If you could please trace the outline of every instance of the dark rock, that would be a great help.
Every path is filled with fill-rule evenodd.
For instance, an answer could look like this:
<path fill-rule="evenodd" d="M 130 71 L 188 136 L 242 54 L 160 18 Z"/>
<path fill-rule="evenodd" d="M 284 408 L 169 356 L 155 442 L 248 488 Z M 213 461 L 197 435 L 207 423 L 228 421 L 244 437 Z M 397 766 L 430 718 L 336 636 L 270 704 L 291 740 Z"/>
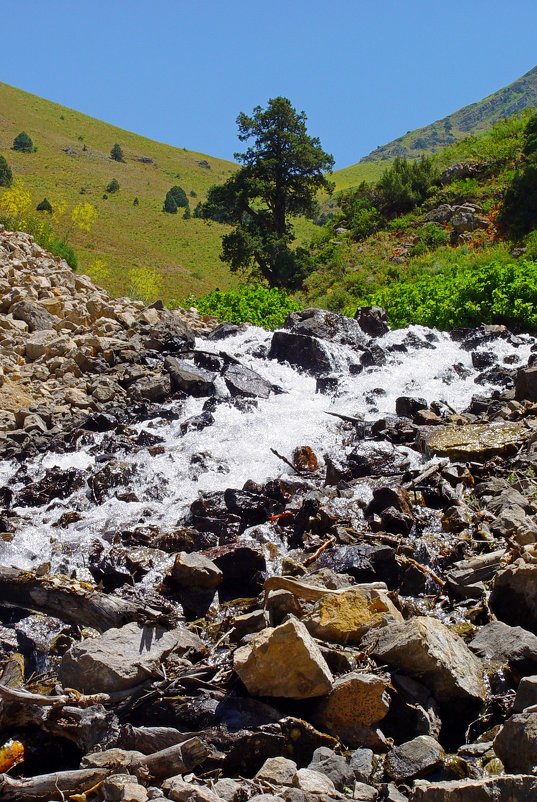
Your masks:
<path fill-rule="evenodd" d="M 181 435 L 185 435 L 190 432 L 195 431 L 199 431 L 213 424 L 214 422 L 214 417 L 210 411 L 205 411 L 198 415 L 190 417 L 181 423 L 180 428 Z"/>
<path fill-rule="evenodd" d="M 364 349 L 360 357 L 360 362 L 363 367 L 368 367 L 375 366 L 379 367 L 386 364 L 386 355 L 382 348 L 377 344 L 372 343 Z"/>
<path fill-rule="evenodd" d="M 165 374 L 154 374 L 147 375 L 130 384 L 128 388 L 128 392 L 131 397 L 138 399 L 142 399 L 157 403 L 165 401 L 171 393 L 172 389 L 171 381 L 169 376 Z"/>
<path fill-rule="evenodd" d="M 285 321 L 284 328 L 295 334 L 301 334 L 340 344 L 347 345 L 362 350 L 367 344 L 367 340 L 360 326 L 356 321 L 334 312 L 312 308 L 310 308 L 291 313 Z"/>
<path fill-rule="evenodd" d="M 517 373 L 515 383 L 515 398 L 520 401 L 526 400 L 534 402 L 537 401 L 537 366 L 535 367 L 522 368 Z"/>
<path fill-rule="evenodd" d="M 308 767 L 311 770 L 316 771 L 330 778 L 337 789 L 341 791 L 346 787 L 353 787 L 355 776 L 353 769 L 347 762 L 343 756 L 337 754 L 332 750 L 326 747 L 319 747 L 313 754 L 312 760 Z"/>
<path fill-rule="evenodd" d="M 388 508 L 392 507 L 401 512 L 407 515 L 412 515 L 412 506 L 409 492 L 400 486 L 391 486 L 385 485 L 374 489 L 373 494 L 373 499 L 364 511 L 365 516 L 381 513 Z"/>
<path fill-rule="evenodd" d="M 395 747 L 387 754 L 385 766 L 387 774 L 397 782 L 425 776 L 442 764 L 445 754 L 443 749 L 437 741 L 429 736 L 421 735 L 412 740 Z"/>
<path fill-rule="evenodd" d="M 97 412 L 88 416 L 84 423 L 82 424 L 82 428 L 86 429 L 93 432 L 102 432 L 109 431 L 115 428 L 117 424 L 117 420 L 115 416 L 109 413 Z"/>
<path fill-rule="evenodd" d="M 207 337 L 208 340 L 212 341 L 224 339 L 230 336 L 233 336 L 245 330 L 247 326 L 244 324 L 238 325 L 230 323 L 224 322 L 216 326 Z"/>
<path fill-rule="evenodd" d="M 242 365 L 232 364 L 225 369 L 223 375 L 227 388 L 232 396 L 242 396 L 251 397 L 268 398 L 272 389 L 272 384 L 254 371 Z"/>
<path fill-rule="evenodd" d="M 219 586 L 223 580 L 223 576 L 222 572 L 212 561 L 200 554 L 181 552 L 176 555 L 171 574 L 171 579 L 174 584 L 181 588 L 187 588 L 192 587 L 196 588 L 213 589 Z"/>
<path fill-rule="evenodd" d="M 537 675 L 522 677 L 518 686 L 513 708 L 514 713 L 522 712 L 525 708 L 533 706 L 537 704 Z"/>
<path fill-rule="evenodd" d="M 316 383 L 316 387 L 315 392 L 329 395 L 337 392 L 339 385 L 339 376 L 335 375 L 317 376 Z"/>
<path fill-rule="evenodd" d="M 353 772 L 355 780 L 364 783 L 369 783 L 373 773 L 373 758 L 374 754 L 371 749 L 361 748 L 352 752 L 349 759 L 349 765 Z"/>
<path fill-rule="evenodd" d="M 131 481 L 136 471 L 135 465 L 120 462 L 116 460 L 112 460 L 87 480 L 94 500 L 97 504 L 101 504 L 111 495 L 110 491 L 120 488 L 131 486 Z"/>
<path fill-rule="evenodd" d="M 497 359 L 495 353 L 490 351 L 475 351 L 471 353 L 471 357 L 473 366 L 476 370 L 482 370 L 490 367 L 495 364 Z"/>
<path fill-rule="evenodd" d="M 537 712 L 526 711 L 509 717 L 494 740 L 494 750 L 508 772 L 519 773 L 533 773 L 537 762 Z"/>
<path fill-rule="evenodd" d="M 195 336 L 192 330 L 178 317 L 171 313 L 167 318 L 152 326 L 140 325 L 136 336 L 144 348 L 148 350 L 172 352 L 182 351 L 193 348 L 195 341 Z"/>
<path fill-rule="evenodd" d="M 521 561 L 517 561 L 497 574 L 495 578 L 489 602 L 491 609 L 500 620 L 512 626 L 523 624 L 525 629 L 537 635 L 537 565 L 528 564 Z"/>
<path fill-rule="evenodd" d="M 420 410 L 427 409 L 428 405 L 426 400 L 422 398 L 416 398 L 405 396 L 401 396 L 396 399 L 396 415 L 403 417 L 407 417 L 412 419 Z"/>
<path fill-rule="evenodd" d="M 84 472 L 76 468 L 63 469 L 54 467 L 46 470 L 43 478 L 28 485 L 18 492 L 14 506 L 32 507 L 46 505 L 53 499 L 66 499 L 85 484 Z"/>
<path fill-rule="evenodd" d="M 377 337 L 382 336 L 389 331 L 389 326 L 387 322 L 387 314 L 385 309 L 373 306 L 374 307 L 359 307 L 356 312 L 354 318 L 358 323 L 361 329 L 369 335 L 373 337 Z"/>
<path fill-rule="evenodd" d="M 242 490 L 238 490 L 227 488 L 224 494 L 224 499 L 227 509 L 231 512 L 241 517 L 245 527 L 254 525 L 266 522 L 271 515 L 282 511 L 282 507 L 275 501 L 264 496 Z"/>
<path fill-rule="evenodd" d="M 204 552 L 205 556 L 212 560 L 218 568 L 222 571 L 224 586 L 232 586 L 237 592 L 236 598 L 242 595 L 248 595 L 247 591 L 258 584 L 256 575 L 266 570 L 266 563 L 262 549 L 239 542 L 235 544 L 231 544 L 210 549 Z"/>
<path fill-rule="evenodd" d="M 357 582 L 366 582 L 383 581 L 392 589 L 397 587 L 399 576 L 399 568 L 396 558 L 394 549 L 389 546 L 372 544 L 359 544 L 343 546 L 325 551 L 318 559 L 316 565 L 320 568 L 330 568 L 341 574 L 346 574 L 353 577 Z"/>
<path fill-rule="evenodd" d="M 482 659 L 505 663 L 523 673 L 537 671 L 537 636 L 521 627 L 511 627 L 501 621 L 493 621 L 481 628 L 475 637 L 469 644 L 470 649 Z"/>
<path fill-rule="evenodd" d="M 215 354 L 203 351 L 194 351 L 194 362 L 196 366 L 205 370 L 216 373 L 220 373 L 223 369 L 224 365 L 224 360 Z"/>
<path fill-rule="evenodd" d="M 323 374 L 329 373 L 332 367 L 331 360 L 322 342 L 317 338 L 300 334 L 296 334 L 286 331 L 278 331 L 273 334 L 268 358 L 288 363 L 309 372 Z"/>
<path fill-rule="evenodd" d="M 13 304 L 9 310 L 15 320 L 23 320 L 28 326 L 29 332 L 53 329 L 54 325 L 59 320 L 57 316 L 50 314 L 42 305 L 29 301 L 23 300 Z"/>
<path fill-rule="evenodd" d="M 188 395 L 199 397 L 212 396 L 215 392 L 214 375 L 202 368 L 198 368 L 183 360 L 178 359 L 174 357 L 167 357 L 164 363 L 165 369 L 169 372 L 174 389 L 184 392 Z"/>
<path fill-rule="evenodd" d="M 409 534 L 414 524 L 413 516 L 402 512 L 394 507 L 388 507 L 380 513 L 381 527 L 382 530 L 392 534 L 401 535 L 405 536 Z"/>

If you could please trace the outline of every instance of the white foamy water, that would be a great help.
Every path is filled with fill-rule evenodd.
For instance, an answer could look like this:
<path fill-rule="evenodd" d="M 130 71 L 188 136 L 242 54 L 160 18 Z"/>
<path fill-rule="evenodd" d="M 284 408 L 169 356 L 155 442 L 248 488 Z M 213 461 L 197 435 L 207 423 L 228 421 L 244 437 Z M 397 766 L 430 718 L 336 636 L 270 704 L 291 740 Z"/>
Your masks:
<path fill-rule="evenodd" d="M 201 491 L 241 488 L 248 478 L 258 482 L 293 473 L 270 449 L 290 458 L 295 447 L 308 444 L 321 460 L 324 453 L 342 454 L 344 448 L 338 419 L 325 414 L 331 412 L 374 419 L 395 412 L 395 399 L 402 395 L 445 401 L 456 410 L 463 410 L 474 396 L 492 388 L 476 384 L 470 354 L 444 334 L 435 332 L 434 350 L 411 348 L 408 353 L 388 352 L 386 366 L 365 368 L 359 375 L 350 375 L 348 365 L 359 361 L 355 353 L 343 346 L 330 346 L 335 373 L 341 378 L 336 396 L 315 393 L 315 378 L 280 363 L 253 355 L 270 344 L 271 334 L 253 327 L 231 338 L 217 342 L 199 341 L 201 350 L 228 353 L 285 391 L 257 401 L 257 406 L 243 412 L 230 403 L 219 404 L 213 412 L 215 423 L 202 430 L 180 435 L 180 424 L 187 418 L 200 413 L 206 399 L 192 399 L 167 405 L 180 415 L 177 421 L 159 419 L 142 423 L 136 426 L 164 438 L 164 453 L 151 456 L 145 448 L 134 454 L 117 453 L 117 460 L 135 469 L 130 485 L 119 490 L 134 492 L 138 501 L 120 501 L 115 496 L 98 505 L 91 500 L 87 484 L 68 499 L 54 500 L 44 507 L 15 509 L 21 520 L 12 542 L 0 542 L 0 563 L 28 568 L 50 560 L 54 570 L 66 570 L 84 564 L 89 543 L 97 537 L 109 542 L 116 531 L 144 524 L 158 525 L 164 532 L 182 524 L 192 502 Z M 77 468 L 89 476 L 98 468 L 89 445 L 68 454 L 47 453 L 26 466 L 33 479 L 41 478 L 48 467 Z M 495 351 L 499 363 L 515 354 L 518 366 L 526 363 L 533 340 L 527 336 L 518 348 L 498 338 L 477 350 Z M 0 462 L 0 486 L 7 484 L 15 491 L 21 487 L 14 480 L 16 465 Z M 385 350 L 402 342 L 409 333 L 408 329 L 391 332 L 375 341 Z M 64 528 L 54 526 L 63 513 L 77 511 L 82 518 Z M 410 331 L 422 340 L 432 334 L 426 329 L 411 327 Z M 408 449 L 401 449 L 416 466 L 420 457 Z M 228 396 L 224 382 L 219 380 L 219 393 Z M 95 435 L 93 444 L 98 444 L 104 435 Z M 454 363 L 460 366 L 458 373 L 453 370 Z"/>

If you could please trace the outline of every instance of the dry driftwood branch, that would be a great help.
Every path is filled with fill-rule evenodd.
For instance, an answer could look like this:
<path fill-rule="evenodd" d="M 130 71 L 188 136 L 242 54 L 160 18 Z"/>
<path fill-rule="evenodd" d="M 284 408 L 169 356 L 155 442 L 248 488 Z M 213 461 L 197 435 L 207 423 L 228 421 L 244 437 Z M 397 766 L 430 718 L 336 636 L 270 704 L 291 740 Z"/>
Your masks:
<path fill-rule="evenodd" d="M 59 772 L 51 774 L 42 775 L 27 779 L 14 779 L 5 774 L 0 775 L 0 798 L 6 802 L 50 802 L 65 799 L 71 794 L 82 793 L 103 781 L 110 772 L 109 769 L 91 768 L 87 769 Z"/>
<path fill-rule="evenodd" d="M 335 543 L 335 537 L 331 537 L 326 541 L 311 555 L 304 560 L 303 565 L 308 566 L 317 560 L 317 559 L 321 554 L 323 552 Z"/>
<path fill-rule="evenodd" d="M 352 590 L 370 590 L 383 591 L 387 592 L 387 585 L 383 582 L 379 582 L 355 584 L 346 588 L 338 589 L 330 589 L 301 582 L 290 577 L 278 576 L 274 576 L 268 578 L 265 582 L 265 593 L 274 590 L 287 590 L 294 594 L 296 597 L 311 601 L 316 601 L 322 597 L 328 595 L 340 595 Z"/>
<path fill-rule="evenodd" d="M 119 627 L 133 621 L 157 620 L 160 616 L 158 612 L 139 604 L 98 592 L 92 585 L 74 580 L 60 575 L 39 577 L 32 573 L 0 565 L 0 598 L 1 604 L 49 614 L 67 623 L 92 627 L 102 632 L 113 627 Z"/>
<path fill-rule="evenodd" d="M 423 565 L 414 559 L 403 555 L 397 555 L 396 560 L 401 564 L 407 564 L 411 565 L 417 569 L 421 572 L 429 576 L 442 588 L 446 587 L 446 582 L 442 579 L 431 569 L 427 566 Z"/>
<path fill-rule="evenodd" d="M 103 693 L 91 695 L 87 695 L 74 691 L 61 695 L 50 696 L 46 695 L 33 693 L 21 688 L 11 688 L 0 683 L 0 698 L 10 702 L 28 705 L 59 707 L 67 705 L 78 705 L 84 707 L 96 704 L 103 704 L 110 701 L 110 695 Z"/>
<path fill-rule="evenodd" d="M 185 741 L 149 755 L 145 755 L 137 751 L 131 751 L 115 748 L 87 755 L 82 761 L 84 765 L 111 771 L 128 771 L 145 778 L 150 777 L 160 781 L 178 774 L 188 773 L 205 761 L 210 752 L 206 743 L 198 737 L 193 737 Z"/>
<path fill-rule="evenodd" d="M 196 735 L 196 733 L 188 732 L 184 733 L 172 727 L 136 727 L 130 724 L 126 724 L 121 729 L 120 736 L 117 743 L 118 747 L 129 750 L 135 750 L 147 754 L 151 754 L 185 742 Z"/>
<path fill-rule="evenodd" d="M 299 475 L 303 475 L 308 472 L 301 469 L 297 467 L 290 461 L 286 457 L 282 455 L 273 448 L 269 450 L 277 457 L 282 461 L 296 473 Z"/>

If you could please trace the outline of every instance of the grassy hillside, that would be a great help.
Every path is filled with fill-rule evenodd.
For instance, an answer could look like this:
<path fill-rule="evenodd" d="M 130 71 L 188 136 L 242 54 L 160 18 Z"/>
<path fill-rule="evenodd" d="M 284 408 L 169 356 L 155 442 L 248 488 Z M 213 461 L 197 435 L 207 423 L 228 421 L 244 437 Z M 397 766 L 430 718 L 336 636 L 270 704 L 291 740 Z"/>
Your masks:
<path fill-rule="evenodd" d="M 229 287 L 237 282 L 218 257 L 223 226 L 193 218 L 183 221 L 182 210 L 173 215 L 162 212 L 163 199 L 172 185 L 184 187 L 193 209 L 199 200 L 203 200 L 210 185 L 223 182 L 236 167 L 233 163 L 156 142 L 123 130 L 7 85 L 0 82 L 0 153 L 5 156 L 15 176 L 21 178 L 31 192 L 36 205 L 45 195 L 53 205 L 65 201 L 68 210 L 81 201 L 88 201 L 96 207 L 98 217 L 90 233 L 72 231 L 71 240 L 79 257 L 80 269 L 90 272 L 97 259 L 105 260 L 106 268 L 99 271 L 99 280 L 114 294 L 126 294 L 134 277 L 145 274 L 164 299 L 205 292 L 217 286 Z M 10 149 L 15 135 L 24 130 L 29 134 L 37 148 L 36 153 L 20 153 Z M 110 151 L 115 142 L 120 144 L 125 157 L 125 164 L 110 160 Z M 105 188 L 114 177 L 120 183 L 120 191 L 103 199 Z M 134 197 L 139 198 L 139 206 L 133 206 Z M 66 215 L 64 229 L 70 226 Z M 209 168 L 199 164 L 208 161 Z"/>
<path fill-rule="evenodd" d="M 446 146 L 465 138 L 488 130 L 499 121 L 519 113 L 527 108 L 537 107 L 537 66 L 519 79 L 478 102 L 469 105 L 431 124 L 407 133 L 393 141 L 377 148 L 358 163 L 338 172 L 338 181 L 347 186 L 355 184 L 354 176 L 362 176 L 361 171 L 375 167 L 381 170 L 386 167 L 386 160 L 392 160 L 397 156 L 416 158 L 422 155 L 436 153 Z"/>

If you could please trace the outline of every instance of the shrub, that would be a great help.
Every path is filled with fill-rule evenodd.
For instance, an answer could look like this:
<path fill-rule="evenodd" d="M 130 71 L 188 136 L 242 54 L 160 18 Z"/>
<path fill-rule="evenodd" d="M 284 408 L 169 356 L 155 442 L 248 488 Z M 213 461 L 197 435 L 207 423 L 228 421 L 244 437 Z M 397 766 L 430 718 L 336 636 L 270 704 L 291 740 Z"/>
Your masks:
<path fill-rule="evenodd" d="M 213 315 L 224 321 L 239 324 L 243 322 L 247 322 L 270 329 L 282 326 L 288 314 L 301 308 L 299 304 L 282 290 L 254 284 L 255 285 L 243 285 L 236 289 L 223 292 L 218 289 L 198 298 L 189 298 L 183 304 L 189 306 L 193 305 L 203 314 Z M 171 302 L 170 307 L 178 306 L 178 302 Z"/>
<path fill-rule="evenodd" d="M 436 177 L 436 170 L 433 160 L 424 156 L 417 160 L 408 160 L 397 156 L 392 165 L 384 173 L 376 185 L 375 189 L 379 197 L 378 206 L 385 215 L 392 216 L 410 211 L 425 200 Z"/>
<path fill-rule="evenodd" d="M 183 207 L 188 207 L 189 203 L 187 196 L 185 192 L 181 187 L 177 186 L 173 186 L 169 191 L 172 195 L 178 208 Z"/>
<path fill-rule="evenodd" d="M 34 151 L 34 146 L 31 138 L 26 132 L 22 131 L 15 138 L 12 145 L 12 149 L 16 151 L 30 153 Z"/>
<path fill-rule="evenodd" d="M 119 181 L 118 183 L 117 179 L 113 178 L 109 183 L 106 188 L 106 192 L 110 194 L 112 194 L 118 192 L 120 188 Z"/>
<path fill-rule="evenodd" d="M 120 162 L 125 162 L 124 155 L 122 149 L 120 145 L 116 143 L 113 146 L 110 152 L 110 159 Z"/>
<path fill-rule="evenodd" d="M 188 206 L 186 206 L 183 215 L 183 219 L 187 220 L 191 218 L 191 214 L 190 207 Z"/>
<path fill-rule="evenodd" d="M 177 213 L 177 204 L 174 197 L 170 189 L 166 195 L 163 206 L 163 211 L 169 213 L 173 214 Z"/>
<path fill-rule="evenodd" d="M 448 230 L 435 223 L 426 223 L 418 229 L 415 242 L 411 250 L 411 256 L 420 255 L 446 245 L 450 243 L 450 234 Z"/>
<path fill-rule="evenodd" d="M 13 179 L 12 172 L 4 156 L 0 155 L 0 186 L 9 187 L 11 186 Z"/>
<path fill-rule="evenodd" d="M 139 200 L 137 196 L 136 196 L 133 201 L 133 206 L 139 206 Z"/>
<path fill-rule="evenodd" d="M 36 206 L 36 211 L 44 211 L 50 213 L 54 212 L 53 211 L 53 207 L 52 206 L 46 197 Z"/>
<path fill-rule="evenodd" d="M 528 234 L 525 242 L 525 246 L 526 250 L 525 255 L 526 259 L 537 262 L 537 229 Z"/>

